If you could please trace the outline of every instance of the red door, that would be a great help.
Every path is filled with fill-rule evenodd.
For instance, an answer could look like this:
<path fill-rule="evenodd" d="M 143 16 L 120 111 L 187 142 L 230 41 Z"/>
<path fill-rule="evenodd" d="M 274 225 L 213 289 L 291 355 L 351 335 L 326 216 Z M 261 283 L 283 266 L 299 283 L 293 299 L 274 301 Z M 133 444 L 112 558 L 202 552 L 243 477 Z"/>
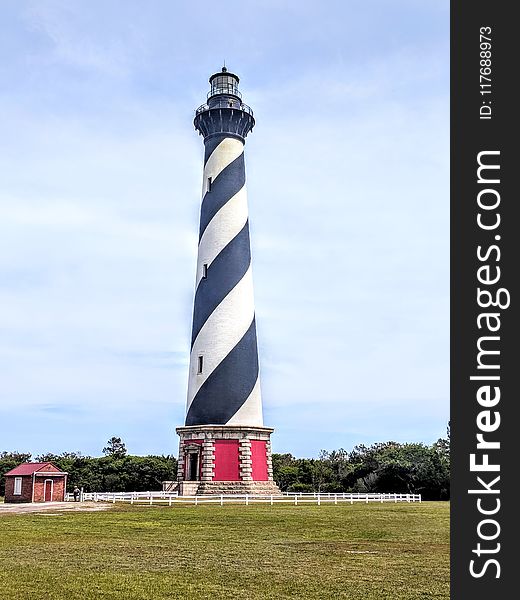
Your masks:
<path fill-rule="evenodd" d="M 236 481 L 240 480 L 239 469 L 239 440 L 215 440 L 215 465 L 214 470 L 215 474 L 213 480 L 216 481 Z"/>
<path fill-rule="evenodd" d="M 44 502 L 48 502 L 52 501 L 52 488 L 53 484 L 51 480 L 46 480 L 45 482 L 44 495 Z"/>

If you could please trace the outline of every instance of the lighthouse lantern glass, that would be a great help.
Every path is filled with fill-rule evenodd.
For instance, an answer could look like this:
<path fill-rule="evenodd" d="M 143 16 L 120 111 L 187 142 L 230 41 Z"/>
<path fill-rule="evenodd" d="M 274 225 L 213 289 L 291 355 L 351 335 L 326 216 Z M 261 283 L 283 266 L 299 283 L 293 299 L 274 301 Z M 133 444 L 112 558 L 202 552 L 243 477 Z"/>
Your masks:
<path fill-rule="evenodd" d="M 231 74 L 220 74 L 211 79 L 211 90 L 209 96 L 212 96 L 222 94 L 228 94 L 236 96 L 241 98 L 241 95 L 238 89 L 238 82 L 236 77 Z"/>

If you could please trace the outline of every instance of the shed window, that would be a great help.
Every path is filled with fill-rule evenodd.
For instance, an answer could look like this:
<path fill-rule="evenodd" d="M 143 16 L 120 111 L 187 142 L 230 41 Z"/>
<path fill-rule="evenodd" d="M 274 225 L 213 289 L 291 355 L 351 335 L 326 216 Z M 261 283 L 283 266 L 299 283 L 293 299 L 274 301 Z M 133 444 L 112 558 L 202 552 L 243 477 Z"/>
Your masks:
<path fill-rule="evenodd" d="M 22 491 L 22 477 L 15 477 L 14 484 L 14 490 L 13 494 L 16 495 L 21 495 Z"/>

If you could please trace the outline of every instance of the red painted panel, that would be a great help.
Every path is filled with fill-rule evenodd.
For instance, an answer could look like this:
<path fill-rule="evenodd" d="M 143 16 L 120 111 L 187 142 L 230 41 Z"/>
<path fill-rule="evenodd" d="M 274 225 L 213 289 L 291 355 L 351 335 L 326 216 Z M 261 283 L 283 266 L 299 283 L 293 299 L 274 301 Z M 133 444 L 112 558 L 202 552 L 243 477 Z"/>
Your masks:
<path fill-rule="evenodd" d="M 215 440 L 215 470 L 214 481 L 239 481 L 239 440 Z"/>
<path fill-rule="evenodd" d="M 267 461 L 266 446 L 266 442 L 259 440 L 251 440 L 252 468 L 252 477 L 254 481 L 267 481 L 268 479 Z"/>

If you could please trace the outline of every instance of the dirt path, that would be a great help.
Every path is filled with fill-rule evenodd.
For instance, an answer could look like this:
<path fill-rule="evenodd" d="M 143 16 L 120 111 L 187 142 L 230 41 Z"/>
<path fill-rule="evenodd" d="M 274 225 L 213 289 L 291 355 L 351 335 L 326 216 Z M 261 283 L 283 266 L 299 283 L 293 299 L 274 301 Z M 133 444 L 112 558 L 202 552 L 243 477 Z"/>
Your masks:
<path fill-rule="evenodd" d="M 0 517 L 6 514 L 14 514 L 37 513 L 50 515 L 73 511 L 96 511 L 105 510 L 111 507 L 111 504 L 88 502 L 48 502 L 46 503 L 31 503 L 9 504 L 0 503 Z"/>

